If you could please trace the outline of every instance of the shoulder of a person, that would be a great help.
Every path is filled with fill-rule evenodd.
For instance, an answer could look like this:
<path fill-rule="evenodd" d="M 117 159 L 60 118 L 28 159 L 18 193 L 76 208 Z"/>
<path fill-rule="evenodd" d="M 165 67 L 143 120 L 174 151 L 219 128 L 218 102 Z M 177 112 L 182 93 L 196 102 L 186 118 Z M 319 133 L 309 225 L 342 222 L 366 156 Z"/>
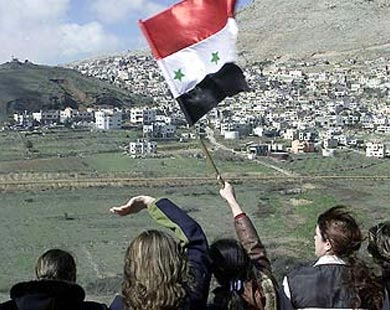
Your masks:
<path fill-rule="evenodd" d="M 114 310 L 120 310 L 124 309 L 124 301 L 122 296 L 118 294 L 117 293 L 114 298 L 109 307 L 109 309 Z"/>
<path fill-rule="evenodd" d="M 315 267 L 312 265 L 307 265 L 303 266 L 300 266 L 294 269 L 289 273 L 288 272 L 287 278 L 292 278 L 298 276 L 303 276 L 307 274 L 311 274 L 315 271 Z"/>
<path fill-rule="evenodd" d="M 66 281 L 54 280 L 40 280 L 35 280 L 24 282 L 20 282 L 11 287 L 10 294 L 11 298 L 15 300 L 18 299 L 22 299 L 28 296 L 36 296 L 43 295 L 47 296 L 51 298 L 60 298 L 63 300 L 67 299 L 68 301 L 77 302 L 82 302 L 85 297 L 85 292 L 83 288 L 79 285 L 75 283 Z"/>
<path fill-rule="evenodd" d="M 92 301 L 84 301 L 82 305 L 82 310 L 106 310 L 108 309 L 107 305 Z"/>
<path fill-rule="evenodd" d="M 310 279 L 320 278 L 324 279 L 324 277 L 333 278 L 334 276 L 342 274 L 345 267 L 345 265 L 339 264 L 322 264 L 320 265 L 312 265 L 300 266 L 293 270 L 287 275 L 287 279 L 289 283 L 294 283 L 299 286 L 302 281 L 307 281 Z"/>
<path fill-rule="evenodd" d="M 17 307 L 14 301 L 12 300 L 10 300 L 3 303 L 0 303 L 0 310 L 17 310 Z"/>

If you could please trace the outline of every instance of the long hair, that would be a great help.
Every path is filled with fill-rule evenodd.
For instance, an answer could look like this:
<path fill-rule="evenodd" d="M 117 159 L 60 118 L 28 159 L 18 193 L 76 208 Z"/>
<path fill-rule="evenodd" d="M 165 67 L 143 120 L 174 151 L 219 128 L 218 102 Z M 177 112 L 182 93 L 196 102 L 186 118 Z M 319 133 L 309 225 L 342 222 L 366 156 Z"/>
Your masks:
<path fill-rule="evenodd" d="M 180 245 L 168 234 L 161 231 L 154 230 L 150 230 L 142 233 L 132 241 L 127 250 L 125 255 L 124 276 L 122 287 L 122 293 L 125 299 L 125 304 L 127 309 L 141 310 L 167 310 L 179 309 L 183 303 L 187 294 L 187 290 L 191 285 L 191 278 L 186 257 Z"/>
<path fill-rule="evenodd" d="M 37 279 L 40 280 L 44 279 L 49 280 L 58 280 L 74 282 L 76 281 L 76 264 L 73 256 L 69 253 L 60 249 L 52 249 L 47 251 L 39 257 L 36 263 L 35 267 L 35 271 Z"/>
<path fill-rule="evenodd" d="M 390 291 L 390 221 L 387 221 L 374 226 L 369 229 L 368 236 L 368 243 L 367 250 L 372 256 L 375 262 L 381 266 L 382 270 L 382 277 L 388 291 Z"/>
<path fill-rule="evenodd" d="M 212 263 L 212 271 L 219 285 L 214 291 L 214 297 L 213 304 L 214 308 L 224 310 L 241 310 L 248 309 L 249 305 L 242 296 L 246 285 L 249 285 L 251 289 L 252 300 L 256 300 L 255 294 L 261 294 L 260 302 L 257 306 L 258 309 L 264 309 L 264 303 L 272 304 L 271 295 L 276 296 L 270 293 L 269 298 L 265 297 L 269 295 L 262 286 L 267 275 L 261 273 L 254 266 L 242 245 L 236 239 L 219 239 L 210 246 L 210 255 Z M 274 293 L 273 285 L 271 280 L 268 278 L 272 291 Z"/>
<path fill-rule="evenodd" d="M 377 280 L 373 273 L 364 262 L 356 256 L 356 255 L 362 244 L 363 238 L 360 228 L 353 216 L 347 211 L 345 206 L 336 206 L 319 215 L 317 222 L 323 241 L 328 241 L 331 246 L 330 254 L 334 254 L 344 260 L 347 264 L 347 268 L 343 278 L 345 285 L 356 292 L 356 297 L 351 306 L 354 308 L 381 309 L 383 301 L 383 290 L 381 285 Z"/>

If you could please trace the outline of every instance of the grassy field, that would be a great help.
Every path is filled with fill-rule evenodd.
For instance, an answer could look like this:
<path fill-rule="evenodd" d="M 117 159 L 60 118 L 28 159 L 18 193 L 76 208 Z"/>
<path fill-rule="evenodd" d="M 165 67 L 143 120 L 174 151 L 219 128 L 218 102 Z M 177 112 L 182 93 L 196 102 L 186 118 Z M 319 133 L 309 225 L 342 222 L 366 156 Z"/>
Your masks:
<path fill-rule="evenodd" d="M 87 131 L 73 131 L 59 130 L 45 133 L 45 135 L 28 135 L 13 133 L 3 133 L 0 137 L 0 174 L 13 173 L 26 173 L 30 172 L 39 173 L 71 171 L 69 172 L 126 173 L 133 175 L 140 175 L 151 176 L 158 175 L 162 176 L 171 175 L 175 176 L 184 175 L 207 175 L 208 166 L 202 157 L 192 155 L 201 153 L 200 149 L 194 152 L 172 154 L 172 150 L 180 148 L 187 149 L 189 145 L 192 149 L 200 148 L 197 143 L 182 144 L 172 143 L 162 144 L 159 148 L 166 155 L 162 158 L 135 159 L 124 155 L 120 148 L 138 136 L 140 132 L 134 131 L 93 132 Z M 244 167 L 244 172 L 255 172 L 272 174 L 271 170 L 249 162 L 243 165 L 239 162 L 220 160 L 216 159 L 216 163 L 226 172 L 234 172 Z M 27 153 L 25 146 L 25 140 L 30 140 L 33 145 L 33 152 Z"/>
<path fill-rule="evenodd" d="M 196 178 L 214 176 L 212 171 L 202 157 L 196 143 L 183 144 L 183 152 L 174 142 L 161 147 L 162 158 L 135 159 L 124 156 L 118 147 L 137 134 L 133 132 L 101 133 L 63 131 L 49 133 L 44 136 L 19 136 L 14 133 L 0 135 L 0 183 L 21 180 L 54 182 L 58 179 L 75 179 L 84 178 L 97 179 L 130 177 L 147 179 L 151 182 L 116 183 L 100 186 L 37 187 L 17 189 L 1 186 L 0 215 L 3 220 L 0 226 L 0 246 L 4 249 L 0 254 L 2 275 L 0 279 L 0 301 L 6 300 L 9 289 L 15 282 L 32 279 L 35 260 L 46 248 L 59 247 L 70 251 L 77 257 L 79 281 L 86 289 L 90 297 L 108 303 L 115 292 L 119 291 L 124 252 L 131 239 L 143 230 L 149 228 L 157 228 L 145 212 L 132 217 L 118 218 L 108 213 L 108 208 L 122 203 L 134 195 L 146 194 L 158 197 L 168 197 L 188 211 L 203 227 L 210 241 L 223 237 L 234 237 L 231 215 L 218 193 L 218 185 L 212 182 L 201 182 Z M 390 208 L 390 181 L 367 179 L 310 179 L 298 177 L 287 178 L 271 168 L 237 158 L 229 154 L 215 153 L 216 164 L 225 177 L 234 181 L 239 200 L 253 220 L 268 249 L 278 279 L 299 263 L 314 259 L 314 243 L 313 238 L 316 219 L 319 213 L 336 204 L 345 204 L 350 206 L 364 229 L 381 220 L 388 219 Z M 301 175 L 367 176 L 390 175 L 388 160 L 372 160 L 351 152 L 345 152 L 334 158 L 322 158 L 316 155 L 294 157 L 292 161 L 281 163 L 270 160 L 266 162 Z M 184 176 L 194 179 L 174 186 L 167 182 L 152 183 L 161 176 L 174 181 Z M 35 150 L 40 152 L 26 153 L 24 139 L 31 139 Z M 252 176 L 268 177 L 267 181 Z"/>
<path fill-rule="evenodd" d="M 318 154 L 307 154 L 294 156 L 292 160 L 286 163 L 276 163 L 284 168 L 288 169 L 302 175 L 358 175 L 363 176 L 390 175 L 390 162 L 388 158 L 380 160 L 366 157 L 350 150 L 342 150 L 337 153 L 335 157 L 323 157 Z"/>
<path fill-rule="evenodd" d="M 8 250 L 0 252 L 3 274 L 0 281 L 0 292 L 4 298 L 12 283 L 32 278 L 35 258 L 48 248 L 57 247 L 69 250 L 77 257 L 80 283 L 87 288 L 89 295 L 107 302 L 119 287 L 124 251 L 131 239 L 143 230 L 149 228 L 156 228 L 145 212 L 131 217 L 118 218 L 108 213 L 108 208 L 122 203 L 133 195 L 146 194 L 158 197 L 167 196 L 184 208 L 201 223 L 208 236 L 210 242 L 218 238 L 234 235 L 231 216 L 224 202 L 219 198 L 217 186 L 206 185 L 176 188 L 156 187 L 115 187 L 35 192 L 4 193 L 0 203 L 1 217 L 5 219 L 1 227 L 1 247 Z M 289 270 L 299 262 L 313 259 L 313 236 L 316 217 L 322 211 L 337 203 L 350 205 L 364 228 L 386 218 L 390 208 L 386 203 L 390 198 L 388 183 L 371 185 L 364 182 L 352 184 L 332 182 L 317 184 L 286 182 L 252 182 L 236 184 L 238 198 L 255 223 L 267 247 L 279 279 Z M 375 204 L 373 192 L 382 194 L 380 206 Z"/>

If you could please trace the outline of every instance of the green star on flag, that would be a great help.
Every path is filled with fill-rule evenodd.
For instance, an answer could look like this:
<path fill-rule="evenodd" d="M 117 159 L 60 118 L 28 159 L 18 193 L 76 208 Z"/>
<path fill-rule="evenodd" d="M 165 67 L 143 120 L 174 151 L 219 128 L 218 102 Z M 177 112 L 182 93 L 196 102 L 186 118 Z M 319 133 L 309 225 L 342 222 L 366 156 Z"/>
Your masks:
<path fill-rule="evenodd" d="M 182 73 L 181 69 L 182 70 L 181 68 L 176 71 L 174 71 L 175 76 L 174 77 L 175 81 L 176 79 L 179 80 L 181 82 L 183 77 L 186 76 Z"/>
<path fill-rule="evenodd" d="M 193 126 L 198 120 L 219 104 L 224 98 L 233 96 L 249 89 L 242 71 L 235 63 L 237 56 L 236 44 L 238 27 L 234 17 L 237 0 L 182 0 L 177 3 L 145 20 L 139 20 L 141 29 L 151 48 L 152 53 L 165 78 L 173 97 L 179 104 L 189 125 Z"/>
<path fill-rule="evenodd" d="M 216 52 L 212 52 L 212 57 L 211 61 L 212 63 L 215 62 L 216 66 L 217 64 L 220 59 L 219 54 L 218 56 L 219 52 L 218 51 Z"/>

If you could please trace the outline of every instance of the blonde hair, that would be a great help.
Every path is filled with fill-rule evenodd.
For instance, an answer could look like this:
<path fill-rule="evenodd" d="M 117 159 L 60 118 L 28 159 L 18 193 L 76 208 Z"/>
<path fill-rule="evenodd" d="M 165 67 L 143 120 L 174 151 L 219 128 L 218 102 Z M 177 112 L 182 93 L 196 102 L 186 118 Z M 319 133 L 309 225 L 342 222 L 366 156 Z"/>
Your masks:
<path fill-rule="evenodd" d="M 124 271 L 124 277 L 122 287 L 122 291 L 127 309 L 143 310 L 159 310 L 178 309 L 183 303 L 189 287 L 190 279 L 188 264 L 184 252 L 176 241 L 170 235 L 160 231 L 154 230 L 150 230 L 142 233 L 132 241 L 127 250 L 125 258 Z"/>

